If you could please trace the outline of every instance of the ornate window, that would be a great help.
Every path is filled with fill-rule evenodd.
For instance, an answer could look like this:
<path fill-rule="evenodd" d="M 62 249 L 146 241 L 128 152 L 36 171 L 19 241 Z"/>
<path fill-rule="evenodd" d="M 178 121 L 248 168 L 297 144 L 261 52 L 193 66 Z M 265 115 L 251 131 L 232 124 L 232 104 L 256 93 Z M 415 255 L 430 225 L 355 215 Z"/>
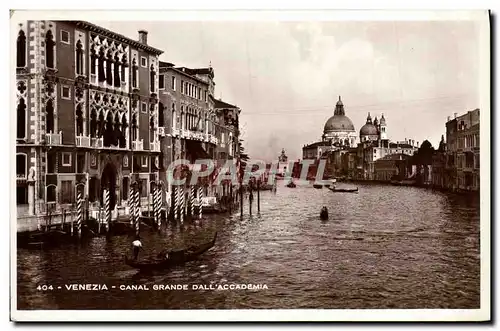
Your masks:
<path fill-rule="evenodd" d="M 103 145 L 106 147 L 110 147 L 113 143 L 114 132 L 113 127 L 113 119 L 111 113 L 112 112 L 108 112 L 105 123 L 105 130 L 103 136 Z"/>
<path fill-rule="evenodd" d="M 17 67 L 25 67 L 26 65 L 26 38 L 24 30 L 20 30 L 17 39 Z"/>
<path fill-rule="evenodd" d="M 115 53 L 114 62 L 114 87 L 121 87 L 120 70 L 120 60 L 117 53 L 116 55 Z"/>
<path fill-rule="evenodd" d="M 46 104 L 46 132 L 49 133 L 54 133 L 55 128 L 54 127 L 54 109 L 53 102 L 52 100 L 48 100 Z"/>
<path fill-rule="evenodd" d="M 98 63 L 98 80 L 99 82 L 103 82 L 106 81 L 106 77 L 105 73 L 104 64 L 105 59 L 104 50 L 101 48 L 99 52 Z"/>
<path fill-rule="evenodd" d="M 113 76 L 112 72 L 113 60 L 112 55 L 110 51 L 108 51 L 106 58 L 107 58 L 106 67 L 106 81 L 107 85 L 112 86 L 113 84 Z"/>
<path fill-rule="evenodd" d="M 121 78 L 122 82 L 126 82 L 126 73 L 125 69 L 128 65 L 127 64 L 127 56 L 125 53 L 122 58 L 121 73 Z"/>
<path fill-rule="evenodd" d="M 137 88 L 138 86 L 138 69 L 136 61 L 136 59 L 133 59 L 132 68 L 132 86 L 133 88 Z"/>
<path fill-rule="evenodd" d="M 137 133 L 138 127 L 136 114 L 134 114 L 132 120 L 132 141 L 137 141 L 138 139 L 138 131 Z"/>
<path fill-rule="evenodd" d="M 176 114 L 175 103 L 173 103 L 172 106 L 172 121 L 171 125 L 174 130 L 177 126 L 176 125 Z"/>
<path fill-rule="evenodd" d="M 91 74 L 96 74 L 96 62 L 97 56 L 95 51 L 96 50 L 92 48 L 91 51 L 91 61 L 90 66 Z"/>
<path fill-rule="evenodd" d="M 24 139 L 26 136 L 26 104 L 24 98 L 20 98 L 18 102 L 17 111 L 17 138 L 20 139 Z"/>
<path fill-rule="evenodd" d="M 126 116 L 124 114 L 123 116 L 121 126 L 121 134 L 119 143 L 119 147 L 124 148 L 126 147 L 126 134 L 128 125 Z"/>
<path fill-rule="evenodd" d="M 83 75 L 83 47 L 81 42 L 80 39 L 77 43 L 75 52 L 76 54 L 76 74 L 79 75 Z M 92 57 L 91 64 L 93 73 L 95 73 L 94 63 L 95 59 L 95 55 L 93 54 L 90 56 Z"/>
<path fill-rule="evenodd" d="M 77 136 L 81 136 L 84 134 L 83 125 L 84 122 L 83 117 L 83 113 L 81 107 L 81 105 L 79 104 L 76 109 L 76 134 Z"/>
<path fill-rule="evenodd" d="M 95 110 L 94 109 L 91 111 L 90 120 L 90 137 L 94 138 L 97 134 L 97 115 Z"/>
<path fill-rule="evenodd" d="M 28 155 L 20 153 L 16 154 L 16 176 L 17 178 L 26 179 L 27 177 L 27 156 Z"/>
<path fill-rule="evenodd" d="M 154 93 L 155 91 L 155 73 L 156 75 L 155 69 L 153 65 L 151 65 L 150 70 L 150 89 L 151 93 Z"/>
<path fill-rule="evenodd" d="M 164 127 L 164 107 L 162 103 L 160 101 L 158 109 L 158 122 L 159 122 L 158 126 L 163 127 Z"/>
<path fill-rule="evenodd" d="M 46 66 L 50 68 L 54 68 L 55 67 L 54 62 L 54 49 L 55 43 L 53 39 L 53 35 L 50 29 L 46 34 L 45 42 L 46 60 Z"/>

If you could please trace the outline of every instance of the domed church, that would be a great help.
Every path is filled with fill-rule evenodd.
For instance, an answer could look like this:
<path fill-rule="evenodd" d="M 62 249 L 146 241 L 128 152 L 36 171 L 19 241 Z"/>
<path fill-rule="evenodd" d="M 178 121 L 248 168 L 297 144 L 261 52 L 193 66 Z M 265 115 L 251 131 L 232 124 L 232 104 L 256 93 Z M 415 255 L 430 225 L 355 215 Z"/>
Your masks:
<path fill-rule="evenodd" d="M 383 140 L 387 140 L 386 122 L 383 113 L 379 122 L 376 116 L 373 122 L 370 113 L 368 113 L 367 119 L 365 125 L 360 129 L 359 136 L 361 142 L 372 141 Z"/>
<path fill-rule="evenodd" d="M 338 149 L 342 149 L 356 146 L 357 133 L 350 118 L 346 116 L 344 106 L 340 96 L 339 97 L 334 111 L 334 115 L 327 120 L 324 126 L 323 133 L 321 141 L 311 144 L 303 146 L 303 159 L 308 159 L 321 158 L 322 156 L 326 156 L 327 152 Z"/>
<path fill-rule="evenodd" d="M 352 122 L 345 114 L 344 106 L 340 96 L 336 105 L 333 116 L 329 118 L 325 124 L 322 137 L 322 141 L 329 141 L 331 145 L 340 146 L 355 146 L 356 140 L 356 131 Z"/>

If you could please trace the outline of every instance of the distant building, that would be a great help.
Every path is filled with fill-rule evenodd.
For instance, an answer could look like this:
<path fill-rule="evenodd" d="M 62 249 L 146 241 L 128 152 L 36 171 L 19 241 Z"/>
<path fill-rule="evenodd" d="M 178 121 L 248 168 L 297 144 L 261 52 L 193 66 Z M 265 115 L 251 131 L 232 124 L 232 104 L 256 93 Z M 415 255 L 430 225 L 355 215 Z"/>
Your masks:
<path fill-rule="evenodd" d="M 399 153 L 397 154 L 387 155 L 379 159 L 374 162 L 374 180 L 382 181 L 401 180 L 407 177 L 407 173 L 406 168 L 407 160 L 412 157 L 406 154 Z"/>
<path fill-rule="evenodd" d="M 445 187 L 451 189 L 455 189 L 471 191 L 479 191 L 480 183 L 480 110 L 476 109 L 458 117 L 455 114 L 455 118 L 447 121 L 446 126 L 446 164 L 445 168 L 446 180 Z"/>
<path fill-rule="evenodd" d="M 283 148 L 280 155 L 278 158 L 278 164 L 277 175 L 279 176 L 283 176 L 284 178 L 286 171 L 287 173 L 287 167 L 289 166 L 288 161 L 288 157 L 285 153 L 285 151 Z"/>

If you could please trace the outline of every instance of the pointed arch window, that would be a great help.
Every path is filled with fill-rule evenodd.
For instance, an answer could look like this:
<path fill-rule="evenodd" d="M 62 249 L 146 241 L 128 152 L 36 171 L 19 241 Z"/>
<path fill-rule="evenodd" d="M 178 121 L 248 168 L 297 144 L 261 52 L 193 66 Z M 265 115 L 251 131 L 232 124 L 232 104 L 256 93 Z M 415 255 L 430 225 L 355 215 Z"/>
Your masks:
<path fill-rule="evenodd" d="M 138 131 L 137 119 L 136 114 L 133 115 L 132 124 L 132 141 L 136 141 L 138 140 L 137 129 Z"/>
<path fill-rule="evenodd" d="M 105 127 L 105 123 L 104 114 L 102 110 L 101 110 L 98 118 L 97 127 L 97 137 L 100 138 L 103 136 Z"/>
<path fill-rule="evenodd" d="M 97 115 L 95 110 L 94 109 L 91 111 L 90 120 L 90 137 L 95 138 L 97 134 Z"/>
<path fill-rule="evenodd" d="M 115 115 L 114 124 L 114 131 L 112 145 L 119 146 L 120 138 L 122 133 L 121 130 L 121 123 L 119 114 L 118 113 Z"/>
<path fill-rule="evenodd" d="M 53 35 L 50 29 L 46 34 L 45 43 L 46 66 L 50 68 L 54 68 L 54 49 L 55 43 L 53 39 Z"/>
<path fill-rule="evenodd" d="M 121 131 L 120 142 L 119 140 L 120 145 L 118 145 L 122 148 L 125 148 L 126 146 L 126 134 L 128 125 L 126 116 L 124 115 L 123 115 L 121 127 Z"/>
<path fill-rule="evenodd" d="M 49 133 L 54 133 L 54 109 L 53 102 L 52 100 L 48 100 L 46 106 L 46 132 Z"/>
<path fill-rule="evenodd" d="M 83 46 L 80 40 L 78 40 L 76 47 L 75 54 L 76 52 L 76 74 L 79 75 L 83 75 Z M 92 60 L 92 66 L 94 62 Z"/>
<path fill-rule="evenodd" d="M 105 71 L 104 66 L 105 57 L 103 49 L 101 48 L 99 52 L 98 63 L 98 81 L 100 82 L 104 82 L 106 79 Z"/>
<path fill-rule="evenodd" d="M 159 122 L 158 126 L 163 127 L 164 127 L 164 107 L 162 103 L 160 101 L 158 109 L 158 122 Z"/>
<path fill-rule="evenodd" d="M 116 54 L 114 58 L 114 87 L 118 87 L 117 88 L 121 87 L 120 70 L 120 60 L 118 56 L 118 54 Z"/>
<path fill-rule="evenodd" d="M 110 51 L 108 51 L 106 58 L 107 58 L 106 67 L 106 83 L 111 86 L 113 85 L 113 73 L 112 75 L 113 60 L 112 55 Z"/>
<path fill-rule="evenodd" d="M 127 61 L 127 57 L 125 53 L 122 58 L 121 73 L 121 78 L 122 82 L 126 82 L 126 72 L 125 68 L 128 66 Z"/>
<path fill-rule="evenodd" d="M 114 133 L 113 126 L 113 119 L 111 113 L 112 112 L 108 112 L 105 123 L 105 130 L 103 136 L 103 145 L 106 147 L 110 147 L 113 142 L 113 137 Z"/>
<path fill-rule="evenodd" d="M 138 86 L 138 81 L 137 83 L 138 77 L 138 65 L 137 67 L 136 59 L 133 59 L 132 70 L 132 84 L 133 88 L 137 88 Z"/>
<path fill-rule="evenodd" d="M 156 74 L 155 69 L 153 65 L 151 65 L 150 70 L 150 89 L 151 93 L 154 93 L 155 91 L 155 76 Z"/>
<path fill-rule="evenodd" d="M 91 51 L 90 62 L 90 66 L 91 74 L 96 74 L 96 63 L 97 57 L 96 52 L 94 48 L 93 47 Z"/>
<path fill-rule="evenodd" d="M 76 115 L 76 135 L 79 136 L 83 136 L 84 132 L 83 126 L 84 127 L 83 113 L 81 107 L 80 103 L 78 106 L 77 104 Z"/>
<path fill-rule="evenodd" d="M 26 104 L 24 98 L 20 98 L 19 101 L 17 108 L 17 138 L 20 139 L 24 139 L 26 136 Z"/>
<path fill-rule="evenodd" d="M 24 30 L 20 30 L 17 39 L 17 67 L 25 67 L 26 65 L 26 38 Z"/>

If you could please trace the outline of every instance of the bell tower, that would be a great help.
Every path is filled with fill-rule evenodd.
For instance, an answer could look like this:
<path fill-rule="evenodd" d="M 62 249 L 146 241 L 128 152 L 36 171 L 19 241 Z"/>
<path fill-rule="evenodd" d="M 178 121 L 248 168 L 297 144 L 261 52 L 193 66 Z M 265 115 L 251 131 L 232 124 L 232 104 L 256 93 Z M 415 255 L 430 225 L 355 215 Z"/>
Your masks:
<path fill-rule="evenodd" d="M 385 118 L 383 114 L 382 112 L 382 114 L 379 122 L 380 132 L 380 139 L 383 140 L 387 140 L 386 122 Z"/>

